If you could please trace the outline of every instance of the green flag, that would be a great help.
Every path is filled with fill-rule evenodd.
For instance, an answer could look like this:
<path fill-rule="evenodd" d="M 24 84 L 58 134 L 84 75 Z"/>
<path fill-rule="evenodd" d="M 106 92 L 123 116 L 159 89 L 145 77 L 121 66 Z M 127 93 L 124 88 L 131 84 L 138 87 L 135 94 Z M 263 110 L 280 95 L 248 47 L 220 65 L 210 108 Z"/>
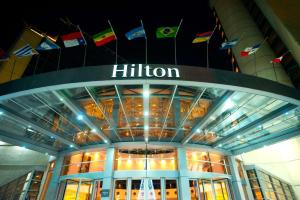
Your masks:
<path fill-rule="evenodd" d="M 178 26 L 174 26 L 176 27 L 159 27 L 156 32 L 156 37 L 159 38 L 172 38 L 176 37 L 176 33 L 178 28 Z"/>

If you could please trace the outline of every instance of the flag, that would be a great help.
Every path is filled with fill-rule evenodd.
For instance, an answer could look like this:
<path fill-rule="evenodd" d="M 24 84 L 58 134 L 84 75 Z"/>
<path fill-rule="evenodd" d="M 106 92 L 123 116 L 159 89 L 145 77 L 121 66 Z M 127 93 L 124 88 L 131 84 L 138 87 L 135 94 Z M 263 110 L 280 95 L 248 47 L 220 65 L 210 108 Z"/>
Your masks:
<path fill-rule="evenodd" d="M 97 46 L 101 46 L 114 40 L 116 40 L 116 37 L 113 31 L 110 28 L 97 34 L 93 35 L 93 39 L 96 45 Z"/>
<path fill-rule="evenodd" d="M 75 32 L 67 34 L 61 36 L 62 42 L 63 40 L 64 45 L 66 48 L 71 47 L 72 47 L 80 45 L 84 45 L 86 44 L 83 36 L 81 32 L 79 31 L 77 32 Z"/>
<path fill-rule="evenodd" d="M 8 56 L 4 50 L 0 48 L 0 61 L 3 61 L 8 60 Z"/>
<path fill-rule="evenodd" d="M 18 57 L 24 57 L 34 55 L 39 53 L 37 52 L 28 44 L 26 44 L 26 45 L 15 51 L 12 53 L 14 54 Z"/>
<path fill-rule="evenodd" d="M 222 43 L 220 49 L 221 50 L 225 50 L 229 48 L 231 48 L 237 44 L 239 40 L 237 39 L 233 39 L 233 40 L 225 42 Z"/>
<path fill-rule="evenodd" d="M 48 38 L 44 38 L 46 39 L 36 48 L 36 50 L 43 51 L 57 49 L 61 48 L 60 47 L 49 39 Z"/>
<path fill-rule="evenodd" d="M 271 59 L 271 63 L 280 63 L 282 61 L 283 57 L 283 54 L 282 56 L 275 58 L 272 60 Z"/>
<path fill-rule="evenodd" d="M 245 48 L 244 51 L 241 51 L 240 54 L 241 57 L 246 57 L 250 55 L 255 53 L 259 49 L 261 44 L 258 44 L 254 45 L 255 46 Z"/>
<path fill-rule="evenodd" d="M 178 28 L 178 26 L 174 27 L 161 27 L 157 28 L 156 35 L 157 38 L 174 38 L 176 37 L 176 33 Z"/>
<path fill-rule="evenodd" d="M 143 27 L 144 26 L 140 26 L 140 27 L 135 28 L 125 34 L 125 35 L 129 41 L 130 40 L 137 38 L 143 37 L 147 36 L 145 35 L 145 31 Z"/>
<path fill-rule="evenodd" d="M 209 40 L 213 32 L 214 31 L 209 31 L 204 33 L 198 34 L 197 33 L 196 38 L 191 42 L 194 43 L 198 43 L 205 42 Z"/>

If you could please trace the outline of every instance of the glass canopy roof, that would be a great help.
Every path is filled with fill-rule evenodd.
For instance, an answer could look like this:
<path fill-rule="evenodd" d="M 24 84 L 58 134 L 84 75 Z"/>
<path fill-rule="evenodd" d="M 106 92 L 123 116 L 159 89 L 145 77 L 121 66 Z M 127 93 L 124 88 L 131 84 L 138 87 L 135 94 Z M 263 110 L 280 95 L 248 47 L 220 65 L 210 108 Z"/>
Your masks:
<path fill-rule="evenodd" d="M 38 145 L 56 151 L 60 151 L 72 148 L 79 149 L 84 146 L 98 144 L 141 141 L 152 142 L 173 142 L 185 144 L 189 143 L 207 145 L 226 150 L 237 150 L 299 130 L 300 120 L 299 121 L 300 110 L 298 106 L 270 97 L 238 91 L 232 91 L 214 88 L 174 85 L 137 84 L 135 85 L 119 85 L 88 87 L 84 86 L 70 89 L 48 91 L 7 99 L 0 102 L 0 123 L 1 135 L 21 140 L 27 143 Z"/>

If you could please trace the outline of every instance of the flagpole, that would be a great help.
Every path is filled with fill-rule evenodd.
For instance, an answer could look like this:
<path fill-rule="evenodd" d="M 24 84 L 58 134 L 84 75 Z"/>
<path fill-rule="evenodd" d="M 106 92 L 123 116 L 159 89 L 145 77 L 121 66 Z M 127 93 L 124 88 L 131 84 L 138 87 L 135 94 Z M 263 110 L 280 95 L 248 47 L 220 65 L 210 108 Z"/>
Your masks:
<path fill-rule="evenodd" d="M 85 43 L 84 47 L 85 45 L 84 51 L 83 66 L 85 66 L 86 62 L 86 57 L 87 43 L 83 34 L 81 30 L 79 25 L 77 25 L 77 27 L 79 30 L 82 36 Z"/>
<path fill-rule="evenodd" d="M 217 25 L 216 24 L 212 32 L 212 33 L 207 41 L 207 47 L 206 51 L 207 59 L 207 68 L 209 68 L 209 42 L 214 33 L 216 29 Z"/>
<path fill-rule="evenodd" d="M 60 67 L 61 53 L 61 48 L 59 48 L 58 62 L 57 65 L 57 71 L 58 71 Z"/>
<path fill-rule="evenodd" d="M 109 19 L 108 22 L 113 32 L 116 39 L 115 48 L 116 56 L 115 61 L 117 65 L 118 63 L 117 59 L 118 55 L 118 50 L 117 52 L 118 46 L 118 40 L 114 30 L 110 21 Z"/>
<path fill-rule="evenodd" d="M 176 31 L 176 32 L 174 40 L 174 46 L 175 60 L 175 65 L 177 65 L 177 44 L 176 40 L 178 32 L 181 26 L 183 20 L 182 18 Z"/>
<path fill-rule="evenodd" d="M 143 29 L 145 33 L 145 63 L 148 64 L 147 57 L 147 38 L 146 34 L 142 20 L 141 19 L 141 24 Z"/>
<path fill-rule="evenodd" d="M 12 78 L 15 66 L 17 58 L 17 56 L 15 56 L 15 57 L 12 70 L 10 78 L 10 82 L 12 79 Z"/>
<path fill-rule="evenodd" d="M 35 74 L 38 63 L 39 61 L 40 55 L 39 53 L 35 64 L 33 75 L 34 74 Z"/>

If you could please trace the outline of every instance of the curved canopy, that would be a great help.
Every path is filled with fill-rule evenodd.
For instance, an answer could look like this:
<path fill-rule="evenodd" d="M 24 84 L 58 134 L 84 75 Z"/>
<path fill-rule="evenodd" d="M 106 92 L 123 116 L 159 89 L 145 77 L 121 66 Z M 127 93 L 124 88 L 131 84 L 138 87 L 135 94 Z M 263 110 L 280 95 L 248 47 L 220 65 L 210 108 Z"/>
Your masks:
<path fill-rule="evenodd" d="M 143 141 L 148 142 L 174 142 L 184 144 L 201 144 L 239 153 L 258 147 L 265 144 L 272 143 L 292 137 L 298 133 L 300 128 L 299 94 L 295 90 L 267 80 L 231 73 L 188 67 L 179 68 L 180 72 L 180 78 L 161 79 L 157 78 L 145 79 L 144 77 L 127 79 L 111 78 L 111 66 L 99 66 L 97 67 L 81 68 L 43 74 L 22 79 L 0 86 L 0 91 L 3 95 L 0 99 L 0 140 L 20 145 L 33 147 L 41 151 L 53 153 L 72 148 L 79 149 L 88 145 Z M 245 81 L 249 81 L 249 87 L 245 87 Z"/>

